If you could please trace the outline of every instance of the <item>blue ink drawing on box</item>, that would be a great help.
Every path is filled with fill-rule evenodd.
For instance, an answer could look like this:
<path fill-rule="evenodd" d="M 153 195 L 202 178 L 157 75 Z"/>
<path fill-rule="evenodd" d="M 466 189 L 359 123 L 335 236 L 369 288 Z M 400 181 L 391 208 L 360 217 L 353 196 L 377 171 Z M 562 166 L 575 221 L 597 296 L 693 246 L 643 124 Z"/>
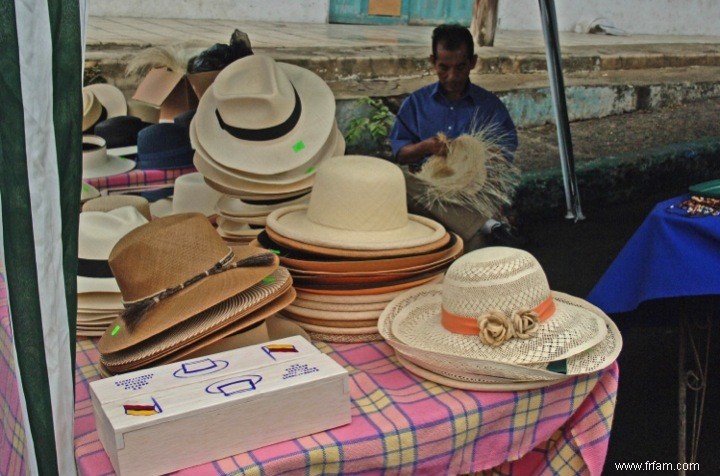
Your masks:
<path fill-rule="evenodd" d="M 151 373 L 121 380 L 114 382 L 117 387 L 122 387 L 126 390 L 139 390 L 146 386 L 150 381 L 153 377 L 153 374 Z"/>
<path fill-rule="evenodd" d="M 214 360 L 210 358 L 206 358 L 198 360 L 182 363 L 180 368 L 176 370 L 173 374 L 176 378 L 187 378 L 210 374 L 222 370 L 228 366 L 228 362 L 223 360 Z"/>
<path fill-rule="evenodd" d="M 230 378 L 215 382 L 206 387 L 206 392 L 210 394 L 220 394 L 225 396 L 229 396 L 254 390 L 257 388 L 257 384 L 262 380 L 262 376 L 258 375 L 244 375 Z"/>
<path fill-rule="evenodd" d="M 312 367 L 307 364 L 294 364 L 289 367 L 285 369 L 285 372 L 282 377 L 283 381 L 285 379 L 292 378 L 311 373 L 317 372 L 320 370 L 316 367 L 312 366 Z"/>

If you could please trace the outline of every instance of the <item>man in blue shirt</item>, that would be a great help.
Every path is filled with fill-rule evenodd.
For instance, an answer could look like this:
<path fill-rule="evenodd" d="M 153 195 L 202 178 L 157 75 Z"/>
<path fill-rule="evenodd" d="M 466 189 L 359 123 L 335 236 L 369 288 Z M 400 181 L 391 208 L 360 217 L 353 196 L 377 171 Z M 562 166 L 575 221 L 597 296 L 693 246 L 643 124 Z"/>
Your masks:
<path fill-rule="evenodd" d="M 416 198 L 422 195 L 423 184 L 412 176 L 431 155 L 445 156 L 447 152 L 446 143 L 437 138 L 440 131 L 451 140 L 473 130 L 490 128 L 508 161 L 512 161 L 518 142 L 515 126 L 504 104 L 492 93 L 470 82 L 469 76 L 477 62 L 472 35 L 466 28 L 459 25 L 441 25 L 433 30 L 431 60 L 439 80 L 414 92 L 401 104 L 390 138 L 394 159 L 400 166 L 409 166 L 405 174 L 408 196 L 408 207 L 411 212 L 433 218 L 461 236 L 465 242 L 466 250 L 476 249 L 485 244 L 487 235 L 494 235 L 496 244 L 519 246 L 523 241 L 510 226 L 491 217 L 481 217 L 469 208 L 449 204 L 442 207 L 427 207 Z"/>

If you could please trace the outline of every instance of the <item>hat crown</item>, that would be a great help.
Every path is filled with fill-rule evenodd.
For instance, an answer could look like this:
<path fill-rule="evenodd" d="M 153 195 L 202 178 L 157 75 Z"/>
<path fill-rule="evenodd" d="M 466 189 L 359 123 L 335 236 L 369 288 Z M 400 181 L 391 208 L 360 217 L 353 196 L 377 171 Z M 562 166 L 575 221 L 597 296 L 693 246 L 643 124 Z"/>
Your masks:
<path fill-rule="evenodd" d="M 526 251 L 503 247 L 488 247 L 468 253 L 457 260 L 448 268 L 442 287 L 442 305 L 445 310 L 456 315 L 477 318 L 492 310 L 498 310 L 508 315 L 522 308 L 533 309 L 544 301 L 552 294 L 545 274 L 536 258 Z"/>
<path fill-rule="evenodd" d="M 83 162 L 83 170 L 88 171 L 102 169 L 110 159 L 107 154 L 106 140 L 101 137 L 96 135 L 83 135 L 83 150 L 82 154 Z"/>
<path fill-rule="evenodd" d="M 122 237 L 138 227 L 149 222 L 137 209 L 131 206 L 126 206 L 107 211 L 85 211 L 80 213 L 79 222 L 78 245 L 78 255 L 79 259 L 100 260 L 108 260 L 112 249 Z"/>
<path fill-rule="evenodd" d="M 202 214 L 188 213 L 157 219 L 129 233 L 119 241 L 110 254 L 109 264 L 116 278 L 124 301 L 129 302 L 140 300 L 181 284 L 203 272 L 208 270 L 229 254 L 230 250 L 206 218 Z"/>
<path fill-rule="evenodd" d="M 207 216 L 215 214 L 215 205 L 223 194 L 213 189 L 204 181 L 203 176 L 198 172 L 179 176 L 175 181 L 172 205 L 173 214 L 194 212 L 201 213 Z"/>
<path fill-rule="evenodd" d="M 212 93 L 216 99 L 218 112 L 224 122 L 233 127 L 247 129 L 261 129 L 275 126 L 284 122 L 291 116 L 296 105 L 296 95 L 292 84 L 285 73 L 272 58 L 262 55 L 251 55 L 237 60 L 225 68 L 217 77 L 212 87 Z"/>
<path fill-rule="evenodd" d="M 315 223 L 329 227 L 354 231 L 385 231 L 403 228 L 408 222 L 408 218 L 404 177 L 399 167 L 385 160 L 366 156 L 344 156 L 329 159 L 318 168 L 307 212 L 308 219 Z"/>

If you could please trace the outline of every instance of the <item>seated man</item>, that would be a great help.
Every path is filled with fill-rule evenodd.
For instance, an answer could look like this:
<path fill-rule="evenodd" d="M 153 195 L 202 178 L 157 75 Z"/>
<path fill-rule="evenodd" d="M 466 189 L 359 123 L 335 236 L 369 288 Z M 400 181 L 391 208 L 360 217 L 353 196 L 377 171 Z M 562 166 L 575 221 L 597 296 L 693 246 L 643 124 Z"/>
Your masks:
<path fill-rule="evenodd" d="M 425 185 L 413 176 L 431 155 L 447 155 L 447 144 L 436 136 L 441 132 L 450 140 L 477 129 L 488 128 L 495 134 L 507 160 L 512 162 L 518 143 L 515 126 L 504 104 L 492 93 L 470 82 L 469 76 L 477 61 L 472 36 L 468 29 L 459 25 L 441 25 L 434 29 L 432 37 L 432 53 L 430 57 L 439 81 L 424 87 L 411 94 L 402 104 L 390 136 L 394 159 L 401 166 L 408 166 L 408 171 L 403 167 L 406 179 L 409 212 L 433 218 L 464 239 L 466 252 L 487 244 L 487 235 L 492 235 L 494 244 L 510 246 L 521 246 L 523 240 L 512 229 L 509 224 L 497 220 L 492 217 L 482 217 L 469 208 L 451 204 L 441 207 L 423 205 L 419 199 Z"/>

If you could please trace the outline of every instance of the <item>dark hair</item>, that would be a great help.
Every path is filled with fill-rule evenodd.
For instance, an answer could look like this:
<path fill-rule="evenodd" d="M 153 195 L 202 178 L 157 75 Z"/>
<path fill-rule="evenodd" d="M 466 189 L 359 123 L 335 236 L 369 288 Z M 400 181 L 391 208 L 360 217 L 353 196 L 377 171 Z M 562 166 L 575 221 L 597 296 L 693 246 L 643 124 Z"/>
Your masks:
<path fill-rule="evenodd" d="M 467 47 L 468 58 L 474 57 L 474 41 L 471 33 L 466 27 L 456 24 L 445 24 L 437 27 L 433 30 L 432 37 L 432 53 L 437 58 L 437 50 L 438 44 L 442 44 L 445 49 L 452 51 L 456 51 L 464 45 Z"/>

